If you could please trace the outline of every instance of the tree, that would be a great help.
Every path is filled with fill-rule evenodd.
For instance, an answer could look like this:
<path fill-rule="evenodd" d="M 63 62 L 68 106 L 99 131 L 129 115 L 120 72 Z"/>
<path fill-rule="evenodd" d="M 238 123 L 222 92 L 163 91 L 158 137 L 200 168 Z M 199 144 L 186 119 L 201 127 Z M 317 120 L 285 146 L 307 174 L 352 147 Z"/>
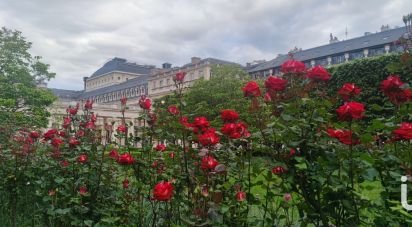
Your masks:
<path fill-rule="evenodd" d="M 55 99 L 54 95 L 47 89 L 37 88 L 37 84 L 54 77 L 55 73 L 49 72 L 49 65 L 41 62 L 41 57 L 37 56 L 33 56 L 28 52 L 32 44 L 25 39 L 20 31 L 12 30 L 3 27 L 0 31 L 0 136 L 2 140 L 8 137 L 12 132 L 23 128 L 44 127 L 47 125 L 49 114 L 46 107 L 52 104 Z"/>
<path fill-rule="evenodd" d="M 199 80 L 184 94 L 185 105 L 178 108 L 183 110 L 184 113 L 191 113 L 189 117 L 202 116 L 206 117 L 214 123 L 221 124 L 220 119 L 220 111 L 223 109 L 233 109 L 237 111 L 241 114 L 241 120 L 249 116 L 247 109 L 248 109 L 250 105 L 248 100 L 243 97 L 243 93 L 241 89 L 244 85 L 249 76 L 240 66 L 232 65 L 221 65 L 219 66 L 213 66 L 211 70 L 211 80 Z M 178 105 L 179 102 L 174 95 L 170 95 L 162 98 L 164 104 L 157 103 L 161 106 L 156 106 L 156 109 L 164 109 L 171 105 Z"/>

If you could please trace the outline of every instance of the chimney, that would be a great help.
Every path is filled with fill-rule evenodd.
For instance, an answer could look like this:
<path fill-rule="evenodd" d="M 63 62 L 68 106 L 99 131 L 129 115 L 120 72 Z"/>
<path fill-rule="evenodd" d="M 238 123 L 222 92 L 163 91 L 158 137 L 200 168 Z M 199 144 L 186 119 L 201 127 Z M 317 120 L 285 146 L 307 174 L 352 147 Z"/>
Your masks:
<path fill-rule="evenodd" d="M 84 85 L 84 90 L 86 90 L 86 82 L 88 78 L 89 77 L 83 77 Z"/>
<path fill-rule="evenodd" d="M 167 63 L 163 63 L 162 65 L 162 69 L 170 69 L 172 65 L 173 64 Z"/>
<path fill-rule="evenodd" d="M 196 64 L 200 62 L 201 60 L 201 58 L 197 57 L 192 57 L 191 59 L 191 63 L 194 64 Z"/>

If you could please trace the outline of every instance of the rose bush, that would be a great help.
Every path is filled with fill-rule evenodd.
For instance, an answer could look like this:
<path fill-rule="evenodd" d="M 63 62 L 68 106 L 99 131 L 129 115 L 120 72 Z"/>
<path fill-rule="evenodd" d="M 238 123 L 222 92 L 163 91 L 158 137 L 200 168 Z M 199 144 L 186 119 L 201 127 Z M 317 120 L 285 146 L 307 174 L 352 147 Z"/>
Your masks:
<path fill-rule="evenodd" d="M 264 81 L 243 81 L 243 87 L 238 87 L 250 107 L 240 112 L 229 105 L 217 111 L 220 115 L 215 119 L 187 111 L 184 81 L 185 73 L 179 72 L 175 77 L 176 93 L 170 104 L 163 105 L 144 96 L 138 101 L 143 113 L 139 116 L 144 126 L 138 128 L 134 136 L 128 130 L 135 127 L 124 118 L 116 125 L 105 125 L 102 133 L 98 130 L 92 100 L 68 108 L 61 127 L 41 133 L 37 130 L 21 130 L 14 132 L 9 146 L 3 147 L 0 156 L 0 201 L 4 208 L 0 212 L 0 219 L 5 226 L 234 226 L 329 226 L 388 225 L 392 223 L 407 225 L 410 214 L 403 212 L 399 201 L 400 175 L 411 174 L 412 128 L 411 100 L 407 93 L 407 83 L 402 81 L 401 76 L 393 75 L 382 81 L 380 87 L 387 110 L 382 117 L 374 106 L 369 106 L 361 100 L 363 88 L 354 83 L 346 83 L 332 94 L 328 90 L 328 84 L 334 76 L 320 66 L 308 70 L 303 63 L 292 59 L 282 65 L 282 75 L 270 76 Z M 122 97 L 120 110 L 123 115 L 127 109 L 127 99 Z"/>

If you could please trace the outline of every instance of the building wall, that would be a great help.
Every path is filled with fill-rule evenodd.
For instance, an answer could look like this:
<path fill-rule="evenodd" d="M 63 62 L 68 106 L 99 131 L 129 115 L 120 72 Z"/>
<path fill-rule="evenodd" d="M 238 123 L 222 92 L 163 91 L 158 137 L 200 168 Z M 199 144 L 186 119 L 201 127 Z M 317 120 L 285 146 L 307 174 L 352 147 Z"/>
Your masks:
<path fill-rule="evenodd" d="M 85 83 L 85 90 L 86 92 L 110 86 L 117 84 L 119 84 L 129 80 L 130 79 L 135 78 L 139 76 L 139 74 L 135 74 L 123 72 L 111 72 L 104 75 L 96 77 L 88 78 Z"/>
<path fill-rule="evenodd" d="M 176 90 L 175 84 L 173 78 L 175 74 L 181 71 L 186 72 L 186 75 L 184 81 L 184 87 L 189 87 L 193 85 L 195 81 L 202 78 L 209 81 L 210 77 L 211 65 L 206 62 L 176 69 L 171 69 L 166 71 L 160 72 L 150 76 L 148 80 L 148 95 L 150 98 L 155 99 L 168 95 L 172 93 Z"/>

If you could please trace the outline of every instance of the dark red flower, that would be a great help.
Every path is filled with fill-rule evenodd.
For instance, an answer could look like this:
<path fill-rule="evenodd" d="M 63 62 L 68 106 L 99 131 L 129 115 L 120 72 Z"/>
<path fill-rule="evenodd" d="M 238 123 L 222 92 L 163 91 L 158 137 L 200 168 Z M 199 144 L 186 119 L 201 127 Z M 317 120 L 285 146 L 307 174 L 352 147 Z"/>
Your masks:
<path fill-rule="evenodd" d="M 59 131 L 58 134 L 60 137 L 65 137 L 66 136 L 66 132 L 64 131 Z"/>
<path fill-rule="evenodd" d="M 78 110 L 77 106 L 76 108 L 70 107 L 66 109 L 66 113 L 67 112 L 71 115 L 76 115 L 78 111 Z"/>
<path fill-rule="evenodd" d="M 127 127 L 124 125 L 119 125 L 117 129 L 118 134 L 119 133 L 124 133 L 122 134 L 126 133 Z"/>
<path fill-rule="evenodd" d="M 355 145 L 360 143 L 360 140 L 353 137 L 353 135 L 352 131 L 348 130 L 338 129 L 327 129 L 327 132 L 330 137 L 338 139 L 341 143 L 348 145 Z"/>
<path fill-rule="evenodd" d="M 269 93 L 270 92 L 277 92 L 284 91 L 286 88 L 286 84 L 287 86 L 288 81 L 279 77 L 275 76 L 270 76 L 266 79 L 265 84 L 265 86 Z"/>
<path fill-rule="evenodd" d="M 288 201 L 292 200 L 292 195 L 289 193 L 285 193 L 283 197 L 283 198 L 285 202 L 290 202 Z"/>
<path fill-rule="evenodd" d="M 361 93 L 361 89 L 357 87 L 354 83 L 345 83 L 342 87 L 338 92 L 338 93 L 342 98 L 345 101 L 347 101 L 351 98 Z"/>
<path fill-rule="evenodd" d="M 123 184 L 123 188 L 125 189 L 129 188 L 129 180 L 128 179 L 124 179 L 122 183 Z"/>
<path fill-rule="evenodd" d="M 272 173 L 276 175 L 280 175 L 286 172 L 287 171 L 283 168 L 285 167 L 279 166 L 274 167 L 272 169 Z"/>
<path fill-rule="evenodd" d="M 97 120 L 97 114 L 94 114 L 94 113 L 90 115 L 90 121 L 92 122 L 96 122 Z"/>
<path fill-rule="evenodd" d="M 89 121 L 88 123 L 87 121 L 85 128 L 90 129 L 95 129 L 96 127 L 95 123 L 93 121 Z"/>
<path fill-rule="evenodd" d="M 162 152 L 166 150 L 166 145 L 164 144 L 158 144 L 155 149 L 157 150 L 155 151 L 161 151 Z"/>
<path fill-rule="evenodd" d="M 258 84 L 254 81 L 250 81 L 242 88 L 245 97 L 256 97 L 261 96 L 261 92 Z"/>
<path fill-rule="evenodd" d="M 196 117 L 195 116 L 194 121 L 192 125 L 193 126 L 199 129 L 200 130 L 204 129 L 208 127 L 209 127 L 210 124 L 206 117 Z"/>
<path fill-rule="evenodd" d="M 135 161 L 135 160 L 132 155 L 128 153 L 123 153 L 125 154 L 120 155 L 118 161 L 119 164 L 124 165 L 130 165 L 134 163 Z"/>
<path fill-rule="evenodd" d="M 87 162 L 88 160 L 88 156 L 85 154 L 81 154 L 77 159 L 78 162 L 83 164 Z"/>
<path fill-rule="evenodd" d="M 87 99 L 84 105 L 84 109 L 89 110 L 91 110 L 93 107 L 93 100 L 88 99 L 88 101 Z"/>
<path fill-rule="evenodd" d="M 222 110 L 221 113 L 221 119 L 225 122 L 234 122 L 238 120 L 239 119 L 239 115 L 235 110 L 227 109 L 226 110 Z"/>
<path fill-rule="evenodd" d="M 85 134 L 86 133 L 82 130 L 80 130 L 76 132 L 75 136 L 79 138 L 84 136 Z"/>
<path fill-rule="evenodd" d="M 119 100 L 121 101 L 121 105 L 125 106 L 127 102 L 127 98 L 124 96 Z"/>
<path fill-rule="evenodd" d="M 54 136 L 58 133 L 57 129 L 50 129 L 45 133 L 43 135 L 44 139 L 49 140 L 53 138 L 54 138 Z"/>
<path fill-rule="evenodd" d="M 238 202 L 241 202 L 246 200 L 246 192 L 242 191 L 240 191 L 236 193 L 235 197 Z"/>
<path fill-rule="evenodd" d="M 118 151 L 114 149 L 109 152 L 109 157 L 114 158 L 112 159 L 118 160 L 119 156 L 118 152 L 116 152 Z"/>
<path fill-rule="evenodd" d="M 264 102 L 268 103 L 272 101 L 272 97 L 271 96 L 267 91 L 264 96 Z"/>
<path fill-rule="evenodd" d="M 141 97 L 139 101 L 139 105 L 142 109 L 146 110 L 150 110 L 151 106 L 151 100 L 145 96 L 144 95 L 142 96 Z"/>
<path fill-rule="evenodd" d="M 153 192 L 153 196 L 155 200 L 162 201 L 168 201 L 172 198 L 174 189 L 174 187 L 171 182 L 166 181 L 162 181 L 160 182 L 154 186 Z"/>
<path fill-rule="evenodd" d="M 230 137 L 232 139 L 238 139 L 242 137 L 246 138 L 250 136 L 250 134 L 248 130 L 247 131 L 247 126 L 245 123 L 241 122 L 237 123 L 228 123 L 224 125 L 221 129 L 221 132 L 226 135 Z"/>
<path fill-rule="evenodd" d="M 36 139 L 40 137 L 40 133 L 37 131 L 32 131 L 30 132 L 30 136 L 32 139 Z"/>
<path fill-rule="evenodd" d="M 84 196 L 85 195 L 88 193 L 87 187 L 83 186 L 81 186 L 78 191 L 80 195 Z"/>
<path fill-rule="evenodd" d="M 67 160 L 64 160 L 60 161 L 61 168 L 62 166 L 64 168 L 69 166 L 70 164 Z"/>
<path fill-rule="evenodd" d="M 217 165 L 219 164 L 218 162 L 213 156 L 207 155 L 208 156 L 204 156 L 201 161 L 201 169 L 206 170 L 210 170 L 210 171 L 214 170 Z"/>
<path fill-rule="evenodd" d="M 296 154 L 296 150 L 294 148 L 290 148 L 290 151 L 288 156 L 291 157 L 292 157 Z"/>
<path fill-rule="evenodd" d="M 56 148 L 60 147 L 60 145 L 62 145 L 64 143 L 62 139 L 56 137 L 51 140 L 51 145 L 55 147 Z"/>
<path fill-rule="evenodd" d="M 356 102 L 348 102 L 343 105 L 339 107 L 336 111 L 338 115 L 339 120 L 344 121 L 350 121 L 354 119 L 361 119 L 364 115 L 365 109 L 363 104 Z"/>
<path fill-rule="evenodd" d="M 327 70 L 321 66 L 320 67 L 319 65 L 312 68 L 307 71 L 306 77 L 313 81 L 328 81 L 330 80 L 331 76 Z"/>
<path fill-rule="evenodd" d="M 281 72 L 286 73 L 301 73 L 305 72 L 306 68 L 305 64 L 303 62 L 291 59 L 284 62 L 281 66 Z"/>
<path fill-rule="evenodd" d="M 68 117 L 66 117 L 63 119 L 63 123 L 62 127 L 66 129 L 67 128 L 70 126 L 71 122 L 71 118 L 67 116 Z"/>
<path fill-rule="evenodd" d="M 173 153 L 172 151 L 170 154 L 169 152 L 169 157 L 172 159 L 174 159 L 175 155 L 174 151 Z"/>
<path fill-rule="evenodd" d="M 175 115 L 179 114 L 179 109 L 174 105 L 172 105 L 168 107 L 168 111 L 170 114 Z"/>
<path fill-rule="evenodd" d="M 184 80 L 186 73 L 187 72 L 178 72 L 178 74 L 177 72 L 173 78 L 174 81 L 182 83 Z"/>
<path fill-rule="evenodd" d="M 400 127 L 397 129 L 393 131 L 393 134 L 398 138 L 396 139 L 411 140 L 412 138 L 412 123 L 406 122 L 402 122 Z"/>
<path fill-rule="evenodd" d="M 399 76 L 397 75 L 391 75 L 387 77 L 387 79 L 382 81 L 380 87 L 383 93 L 388 97 L 390 101 L 396 105 L 400 105 L 401 104 L 412 100 L 412 91 L 408 88 L 406 87 L 404 82 L 401 81 Z"/>
<path fill-rule="evenodd" d="M 155 113 L 151 112 L 148 114 L 148 118 L 149 116 L 148 124 L 152 126 L 156 124 L 157 119 L 157 115 Z"/>
<path fill-rule="evenodd" d="M 79 145 L 80 145 L 80 141 L 76 140 L 78 139 L 74 137 L 72 137 L 69 139 L 69 143 L 70 147 L 75 147 Z"/>
<path fill-rule="evenodd" d="M 199 142 L 204 146 L 212 146 L 218 144 L 220 140 L 220 138 L 216 133 L 215 129 L 211 128 L 208 129 L 200 135 L 198 137 Z"/>

